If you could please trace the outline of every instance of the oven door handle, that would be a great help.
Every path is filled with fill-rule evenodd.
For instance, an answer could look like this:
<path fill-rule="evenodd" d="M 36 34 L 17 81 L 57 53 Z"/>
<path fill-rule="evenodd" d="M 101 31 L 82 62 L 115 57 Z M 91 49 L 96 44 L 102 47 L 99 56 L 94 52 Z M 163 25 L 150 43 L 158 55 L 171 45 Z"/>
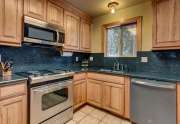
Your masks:
<path fill-rule="evenodd" d="M 46 86 L 39 88 L 33 90 L 34 92 L 44 94 L 58 90 L 64 89 L 65 88 L 69 88 L 67 87 L 72 86 L 72 81 L 65 81 L 67 82 L 57 84 L 54 86 L 49 86 L 51 87 L 47 86 Z"/>

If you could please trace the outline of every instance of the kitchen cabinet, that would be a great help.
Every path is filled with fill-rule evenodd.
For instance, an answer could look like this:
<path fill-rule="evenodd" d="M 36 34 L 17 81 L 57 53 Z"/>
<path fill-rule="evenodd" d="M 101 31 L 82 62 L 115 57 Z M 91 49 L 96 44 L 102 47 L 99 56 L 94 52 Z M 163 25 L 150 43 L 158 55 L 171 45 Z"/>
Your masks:
<path fill-rule="evenodd" d="M 178 0 L 153 0 L 153 17 L 154 15 L 153 24 L 153 49 L 155 50 L 159 50 L 176 49 L 180 49 L 180 1 Z"/>
<path fill-rule="evenodd" d="M 178 83 L 177 86 L 177 93 L 176 91 L 177 97 L 177 124 L 180 124 L 180 83 Z"/>
<path fill-rule="evenodd" d="M 24 11 L 25 15 L 38 19 L 42 20 L 46 20 L 46 0 L 24 0 Z"/>
<path fill-rule="evenodd" d="M 86 77 L 86 73 L 77 73 L 79 74 L 75 74 L 73 78 L 73 89 L 74 95 L 73 93 L 74 101 L 74 110 L 80 107 L 86 103 L 86 88 L 87 90 L 86 85 L 87 85 L 86 81 L 87 83 Z"/>
<path fill-rule="evenodd" d="M 94 73 L 91 72 L 87 73 L 87 102 L 91 104 L 106 110 L 119 116 L 122 116 L 129 119 L 130 117 L 130 78 L 125 76 L 116 76 L 108 74 Z"/>
<path fill-rule="evenodd" d="M 75 109 L 85 104 L 86 102 L 86 80 L 79 80 L 81 81 L 77 81 L 75 82 L 73 88 L 74 86 L 74 109 Z"/>
<path fill-rule="evenodd" d="M 106 82 L 104 82 L 103 95 L 103 107 L 108 110 L 123 116 L 124 114 L 124 101 L 125 103 L 124 98 L 125 98 L 124 85 L 120 85 Z"/>
<path fill-rule="evenodd" d="M 74 109 L 76 109 L 83 105 L 87 103 L 94 106 L 101 108 L 117 115 L 120 116 L 130 119 L 130 78 L 126 76 L 117 76 L 106 74 L 87 72 L 89 73 L 81 73 L 75 74 L 73 79 L 74 81 Z"/>
<path fill-rule="evenodd" d="M 80 35 L 79 37 L 80 29 L 80 17 L 70 12 L 66 11 L 65 10 L 64 17 L 64 21 L 65 35 L 66 33 L 65 37 L 65 41 L 64 48 L 66 50 L 74 51 L 78 51 L 79 49 L 79 41 L 80 37 L 79 39 Z"/>
<path fill-rule="evenodd" d="M 26 124 L 27 122 L 27 116 L 26 118 L 27 110 L 27 103 L 26 82 L 24 81 L 20 81 L 22 82 L 17 82 L 18 84 L 11 85 L 5 86 L 1 86 L 0 89 L 0 120 L 0 124 Z"/>
<path fill-rule="evenodd" d="M 87 102 L 94 105 L 98 107 L 102 107 L 102 102 L 103 92 L 103 88 L 102 83 L 104 82 L 100 81 L 91 79 L 88 79 L 87 84 Z"/>
<path fill-rule="evenodd" d="M 124 78 L 125 88 L 125 103 L 124 101 L 125 105 L 124 107 L 125 107 L 124 117 L 127 118 L 131 119 L 130 118 L 130 105 L 131 99 L 130 101 L 131 97 L 130 99 L 131 90 L 130 89 L 131 85 L 131 81 L 130 77 L 125 76 Z"/>
<path fill-rule="evenodd" d="M 48 1 L 47 4 L 47 21 L 52 24 L 58 25 L 62 27 L 63 27 L 63 21 L 64 23 L 63 16 L 63 8 L 60 7 L 51 1 Z"/>
<path fill-rule="evenodd" d="M 26 105 L 25 107 L 26 101 L 26 97 L 27 96 L 24 95 L 20 96 L 12 98 L 6 100 L 0 101 L 0 115 L 1 113 L 0 122 L 2 124 L 26 124 L 26 111 L 27 113 L 26 109 Z"/>
<path fill-rule="evenodd" d="M 0 44 L 2 45 L 19 46 L 21 45 L 22 30 L 23 12 L 23 0 L 0 0 L 0 33 Z"/>
<path fill-rule="evenodd" d="M 85 20 L 81 19 L 81 29 L 80 33 L 81 31 L 80 36 L 80 50 L 83 51 L 89 52 L 91 49 L 91 37 L 90 39 L 91 35 L 91 26 L 90 22 L 89 22 Z"/>

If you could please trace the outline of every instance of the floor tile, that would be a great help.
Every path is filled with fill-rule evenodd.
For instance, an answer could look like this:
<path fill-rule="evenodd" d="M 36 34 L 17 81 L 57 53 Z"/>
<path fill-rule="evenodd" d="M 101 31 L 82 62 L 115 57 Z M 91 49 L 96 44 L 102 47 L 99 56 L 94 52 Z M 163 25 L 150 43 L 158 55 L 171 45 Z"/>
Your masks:
<path fill-rule="evenodd" d="M 123 120 L 121 124 L 131 124 L 131 122 L 124 120 Z"/>
<path fill-rule="evenodd" d="M 96 109 L 88 105 L 87 105 L 85 106 L 81 109 L 79 110 L 82 112 L 86 114 L 88 114 L 94 110 Z"/>
<path fill-rule="evenodd" d="M 70 121 L 65 124 L 77 124 L 76 121 L 70 120 L 72 121 Z"/>
<path fill-rule="evenodd" d="M 99 124 L 107 124 L 102 121 L 100 121 Z"/>
<path fill-rule="evenodd" d="M 73 120 L 75 121 L 79 121 L 86 116 L 86 114 L 82 112 L 78 111 L 79 112 L 74 113 Z"/>
<path fill-rule="evenodd" d="M 107 113 L 103 111 L 96 109 L 89 114 L 89 115 L 96 118 L 100 120 L 104 119 L 103 118 Z"/>
<path fill-rule="evenodd" d="M 84 107 L 75 113 L 74 112 L 73 120 L 70 121 L 65 124 L 131 124 L 131 123 L 125 120 L 119 118 L 111 114 L 95 108 L 88 105 Z"/>
<path fill-rule="evenodd" d="M 78 124 L 99 124 L 100 121 L 99 120 L 95 118 L 90 116 L 87 116 L 81 120 Z"/>
<path fill-rule="evenodd" d="M 103 122 L 106 124 L 121 124 L 122 121 L 123 120 L 115 116 L 108 114 L 102 119 L 102 123 Z"/>

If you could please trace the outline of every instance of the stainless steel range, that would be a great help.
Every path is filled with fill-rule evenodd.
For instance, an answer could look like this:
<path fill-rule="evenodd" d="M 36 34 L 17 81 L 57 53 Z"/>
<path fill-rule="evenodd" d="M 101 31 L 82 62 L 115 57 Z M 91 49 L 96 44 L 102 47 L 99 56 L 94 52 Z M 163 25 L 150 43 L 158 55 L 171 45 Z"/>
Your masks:
<path fill-rule="evenodd" d="M 74 73 L 70 71 L 56 70 L 55 71 L 41 70 L 41 71 L 21 72 L 20 75 L 28 75 L 29 79 L 29 94 L 30 98 L 29 103 L 30 103 L 29 107 L 30 113 L 30 120 L 29 118 L 30 124 L 63 124 L 69 120 L 72 119 L 73 115 L 73 99 L 72 94 L 72 78 Z"/>

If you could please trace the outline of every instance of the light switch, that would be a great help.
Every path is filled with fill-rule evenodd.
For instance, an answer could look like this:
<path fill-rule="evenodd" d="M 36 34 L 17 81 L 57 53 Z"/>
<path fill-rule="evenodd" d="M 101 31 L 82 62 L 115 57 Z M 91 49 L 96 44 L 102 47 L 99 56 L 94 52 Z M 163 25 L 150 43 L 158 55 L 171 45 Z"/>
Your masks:
<path fill-rule="evenodd" d="M 147 63 L 148 61 L 148 57 L 141 57 L 141 62 L 143 63 Z"/>
<path fill-rule="evenodd" d="M 90 61 L 93 61 L 95 59 L 92 57 L 90 57 Z"/>
<path fill-rule="evenodd" d="M 79 60 L 79 57 L 76 57 L 76 62 L 80 61 Z"/>

